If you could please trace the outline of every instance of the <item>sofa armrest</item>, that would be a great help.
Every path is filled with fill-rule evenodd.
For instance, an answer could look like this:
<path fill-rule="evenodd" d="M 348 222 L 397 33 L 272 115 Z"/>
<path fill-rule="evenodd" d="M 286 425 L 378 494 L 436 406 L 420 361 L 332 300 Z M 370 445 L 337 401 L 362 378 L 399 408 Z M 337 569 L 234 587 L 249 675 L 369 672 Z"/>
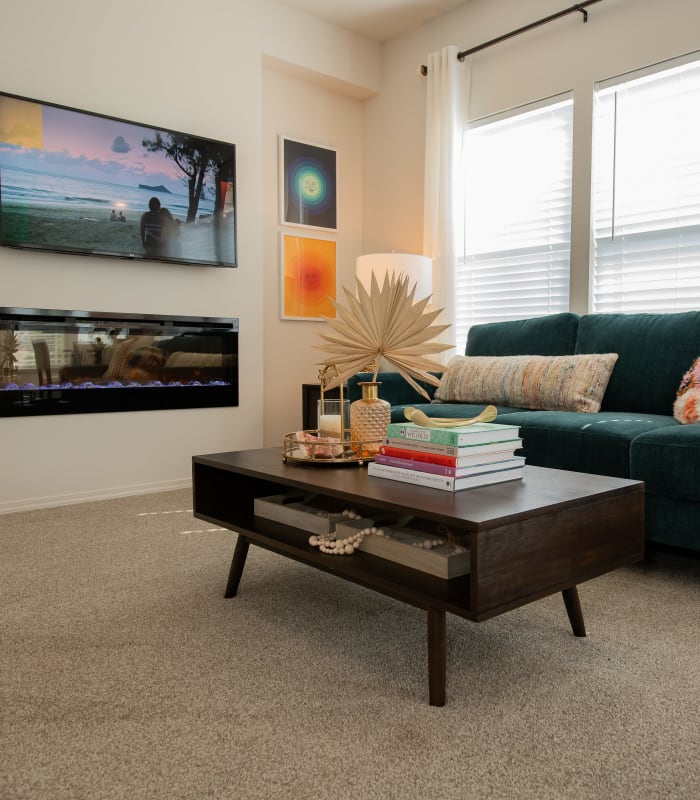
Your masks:
<path fill-rule="evenodd" d="M 427 402 L 399 373 L 386 371 L 378 373 L 376 380 L 381 382 L 379 389 L 379 397 L 389 402 L 392 406 Z M 365 381 L 371 381 L 374 373 L 364 372 L 355 375 L 348 379 L 347 397 L 351 402 L 362 397 L 362 391 L 359 383 Z M 431 400 L 437 387 L 425 382 L 418 381 L 418 384 L 426 390 Z M 440 377 L 441 373 L 430 373 Z"/>

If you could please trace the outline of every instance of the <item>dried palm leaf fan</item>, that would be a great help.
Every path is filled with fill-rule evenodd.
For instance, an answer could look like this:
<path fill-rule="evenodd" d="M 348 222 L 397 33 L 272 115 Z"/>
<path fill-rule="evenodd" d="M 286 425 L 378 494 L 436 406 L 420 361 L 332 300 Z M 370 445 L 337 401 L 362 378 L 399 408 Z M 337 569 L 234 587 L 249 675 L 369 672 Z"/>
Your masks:
<path fill-rule="evenodd" d="M 337 318 L 324 318 L 337 335 L 321 334 L 326 343 L 317 348 L 330 355 L 320 363 L 337 368 L 337 373 L 328 385 L 328 389 L 337 386 L 359 371 L 373 371 L 373 382 L 377 379 L 381 358 L 390 364 L 420 395 L 429 400 L 429 395 L 417 381 L 421 381 L 437 386 L 440 379 L 430 372 L 442 372 L 445 366 L 429 357 L 452 348 L 452 345 L 432 341 L 450 326 L 432 324 L 443 310 L 426 310 L 430 297 L 415 301 L 415 284 L 409 291 L 409 278 L 405 275 L 387 274 L 380 289 L 376 276 L 372 274 L 369 292 L 358 280 L 356 284 L 357 297 L 343 286 L 347 306 L 335 302 Z"/>
<path fill-rule="evenodd" d="M 13 372 L 16 361 L 16 353 L 19 349 L 19 341 L 16 333 L 9 329 L 2 329 L 0 332 L 0 368 L 4 369 L 10 376 Z"/>

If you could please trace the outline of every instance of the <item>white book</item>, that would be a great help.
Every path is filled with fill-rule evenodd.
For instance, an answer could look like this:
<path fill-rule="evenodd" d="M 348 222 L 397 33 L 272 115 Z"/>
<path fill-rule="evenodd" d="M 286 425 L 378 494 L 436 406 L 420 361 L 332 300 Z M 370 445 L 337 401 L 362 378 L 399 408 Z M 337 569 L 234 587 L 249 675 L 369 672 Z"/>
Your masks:
<path fill-rule="evenodd" d="M 522 479 L 524 472 L 524 466 L 507 469 L 500 469 L 459 478 L 445 476 L 371 462 L 368 466 L 368 475 L 413 484 L 449 491 L 458 491 L 463 489 Z"/>

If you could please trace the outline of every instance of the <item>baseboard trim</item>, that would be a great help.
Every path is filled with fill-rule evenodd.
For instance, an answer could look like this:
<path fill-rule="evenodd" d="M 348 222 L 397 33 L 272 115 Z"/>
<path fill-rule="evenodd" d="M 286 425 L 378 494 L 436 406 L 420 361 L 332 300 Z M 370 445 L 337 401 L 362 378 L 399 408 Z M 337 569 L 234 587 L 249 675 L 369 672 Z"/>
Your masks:
<path fill-rule="evenodd" d="M 0 515 L 10 513 L 67 505 L 111 499 L 121 497 L 169 491 L 191 487 L 191 478 L 158 482 L 83 492 L 32 498 L 15 501 L 0 501 Z"/>

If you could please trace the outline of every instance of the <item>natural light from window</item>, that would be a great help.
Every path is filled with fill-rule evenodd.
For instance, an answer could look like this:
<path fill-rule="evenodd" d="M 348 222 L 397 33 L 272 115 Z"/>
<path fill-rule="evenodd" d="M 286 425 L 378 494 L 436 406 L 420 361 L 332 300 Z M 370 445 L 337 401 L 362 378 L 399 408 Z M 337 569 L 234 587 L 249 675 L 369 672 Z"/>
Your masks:
<path fill-rule="evenodd" d="M 463 352 L 469 327 L 478 323 L 524 318 L 568 310 L 569 290 L 573 101 L 559 98 L 470 124 L 464 135 L 464 248 L 457 266 L 456 297 L 456 330 L 457 352 Z"/>
<path fill-rule="evenodd" d="M 598 85 L 595 97 L 592 189 L 591 310 L 599 312 L 667 312 L 700 309 L 700 61 L 697 53 L 689 63 L 675 62 Z"/>

